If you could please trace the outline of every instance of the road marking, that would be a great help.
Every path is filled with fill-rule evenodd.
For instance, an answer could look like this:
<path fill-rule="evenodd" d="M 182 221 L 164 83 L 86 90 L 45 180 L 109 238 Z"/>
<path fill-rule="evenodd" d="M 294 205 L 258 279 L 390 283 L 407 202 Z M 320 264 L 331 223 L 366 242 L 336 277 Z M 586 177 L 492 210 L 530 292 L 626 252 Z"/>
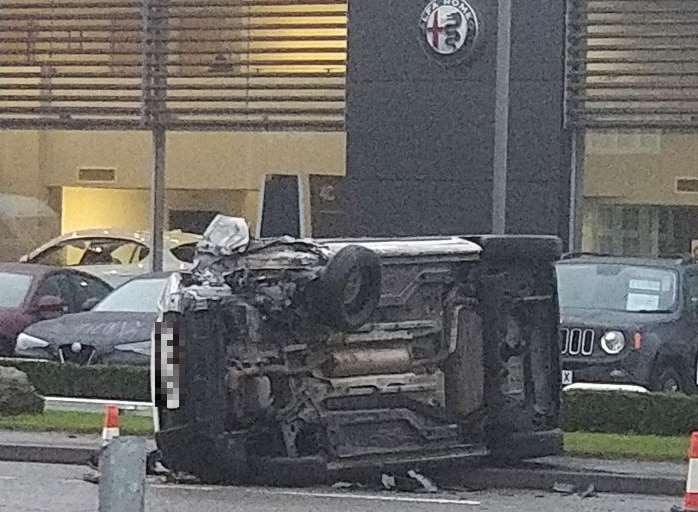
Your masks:
<path fill-rule="evenodd" d="M 17 480 L 18 478 L 19 477 L 9 476 L 0 476 L 0 480 Z"/>
<path fill-rule="evenodd" d="M 262 493 L 273 495 L 278 495 L 323 498 L 381 501 L 406 502 L 413 503 L 434 504 L 480 506 L 480 501 L 440 498 L 429 498 L 396 496 L 387 496 L 363 494 L 340 493 L 318 492 L 290 491 L 274 490 L 266 490 Z"/>
<path fill-rule="evenodd" d="M 175 490 L 192 490 L 201 491 L 228 490 L 232 489 L 244 492 L 250 492 L 275 496 L 291 496 L 336 499 L 394 502 L 447 505 L 479 506 L 482 502 L 470 500 L 441 498 L 431 498 L 396 496 L 387 496 L 363 494 L 316 492 L 285 490 L 258 489 L 246 487 L 211 487 L 187 484 L 152 484 L 148 486 L 152 488 Z"/>
<path fill-rule="evenodd" d="M 187 490 L 210 491 L 226 489 L 227 488 L 222 486 L 218 487 L 210 487 L 192 484 L 148 484 L 148 487 L 162 489 L 171 489 L 176 490 L 180 489 Z"/>

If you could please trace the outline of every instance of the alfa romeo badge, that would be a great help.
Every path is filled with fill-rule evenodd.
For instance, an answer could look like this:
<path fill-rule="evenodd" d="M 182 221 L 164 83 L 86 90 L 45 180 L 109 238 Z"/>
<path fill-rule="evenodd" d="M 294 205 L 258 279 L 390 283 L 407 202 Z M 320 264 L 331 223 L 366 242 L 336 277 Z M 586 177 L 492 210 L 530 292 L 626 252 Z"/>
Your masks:
<path fill-rule="evenodd" d="M 479 31 L 479 24 L 477 16 L 473 8 L 464 0 L 432 0 L 425 6 L 420 19 L 420 25 L 426 46 L 434 53 L 449 61 L 467 56 L 474 47 Z"/>

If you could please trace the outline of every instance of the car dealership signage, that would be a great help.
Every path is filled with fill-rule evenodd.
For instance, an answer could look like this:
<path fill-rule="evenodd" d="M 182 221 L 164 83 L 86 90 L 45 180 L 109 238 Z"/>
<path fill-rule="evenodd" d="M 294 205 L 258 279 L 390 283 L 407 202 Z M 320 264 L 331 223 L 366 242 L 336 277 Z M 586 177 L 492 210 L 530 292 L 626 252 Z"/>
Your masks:
<path fill-rule="evenodd" d="M 422 11 L 420 22 L 423 43 L 429 52 L 437 57 L 443 62 L 448 63 L 461 60 L 469 55 L 474 47 L 478 36 L 479 28 L 479 21 L 473 8 L 464 0 L 431 0 Z"/>

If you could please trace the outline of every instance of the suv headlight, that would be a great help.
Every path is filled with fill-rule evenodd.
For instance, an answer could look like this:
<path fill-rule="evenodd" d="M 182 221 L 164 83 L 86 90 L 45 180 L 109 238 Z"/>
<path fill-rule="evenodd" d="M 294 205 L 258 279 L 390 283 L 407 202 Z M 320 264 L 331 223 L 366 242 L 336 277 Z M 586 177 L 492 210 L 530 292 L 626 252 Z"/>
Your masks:
<path fill-rule="evenodd" d="M 124 344 L 119 345 L 115 346 L 115 350 L 126 352 L 133 352 L 144 355 L 150 355 L 151 349 L 151 341 L 142 341 L 144 342 L 139 342 Z"/>
<path fill-rule="evenodd" d="M 626 346 L 626 341 L 625 337 L 623 333 L 618 331 L 609 331 L 602 336 L 600 345 L 601 344 L 602 349 L 608 354 L 613 355 L 619 354 Z"/>
<path fill-rule="evenodd" d="M 21 351 L 47 347 L 49 343 L 45 341 L 35 337 L 22 333 L 17 337 L 16 344 L 16 351 Z"/>

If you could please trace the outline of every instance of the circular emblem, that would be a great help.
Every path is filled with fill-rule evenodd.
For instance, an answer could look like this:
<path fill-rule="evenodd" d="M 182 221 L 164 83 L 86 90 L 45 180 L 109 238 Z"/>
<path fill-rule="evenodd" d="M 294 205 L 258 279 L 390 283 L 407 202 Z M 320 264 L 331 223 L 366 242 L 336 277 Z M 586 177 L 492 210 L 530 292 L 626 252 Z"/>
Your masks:
<path fill-rule="evenodd" d="M 74 353 L 78 353 L 82 350 L 82 346 L 79 342 L 75 342 L 71 344 L 71 351 Z"/>
<path fill-rule="evenodd" d="M 459 59 L 467 55 L 474 46 L 478 35 L 479 24 L 475 10 L 464 0 L 432 0 L 425 6 L 420 19 L 420 27 L 422 31 L 425 43 L 430 50 L 448 60 Z"/>

